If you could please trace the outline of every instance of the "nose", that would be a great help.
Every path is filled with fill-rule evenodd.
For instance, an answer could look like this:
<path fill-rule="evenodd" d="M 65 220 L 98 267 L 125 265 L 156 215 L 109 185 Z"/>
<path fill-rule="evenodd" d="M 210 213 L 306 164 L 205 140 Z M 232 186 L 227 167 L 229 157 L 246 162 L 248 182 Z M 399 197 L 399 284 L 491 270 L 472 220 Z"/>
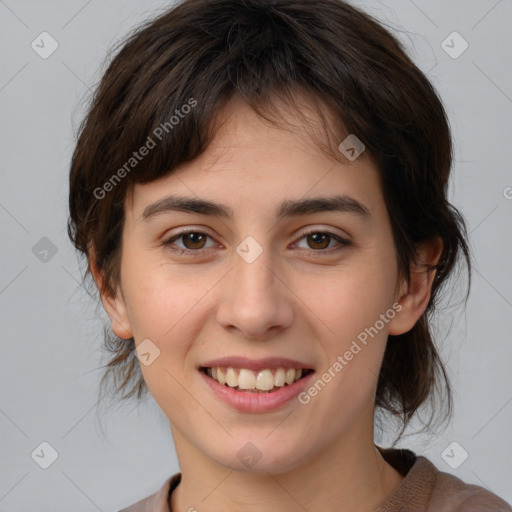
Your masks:
<path fill-rule="evenodd" d="M 246 260 L 237 253 L 233 255 L 233 268 L 227 274 L 222 285 L 220 303 L 217 309 L 217 321 L 224 329 L 237 330 L 247 339 L 263 339 L 275 335 L 278 330 L 288 328 L 293 322 L 294 313 L 293 304 L 293 294 L 290 284 L 286 282 L 285 268 L 277 263 L 276 258 L 271 254 L 271 250 L 265 249 L 254 261 Z"/>

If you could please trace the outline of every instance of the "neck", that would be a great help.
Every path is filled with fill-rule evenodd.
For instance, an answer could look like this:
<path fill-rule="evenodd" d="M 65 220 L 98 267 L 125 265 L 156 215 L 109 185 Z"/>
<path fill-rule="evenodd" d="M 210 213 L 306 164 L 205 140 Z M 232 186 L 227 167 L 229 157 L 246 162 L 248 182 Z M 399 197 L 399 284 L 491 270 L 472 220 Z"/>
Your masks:
<path fill-rule="evenodd" d="M 373 442 L 373 430 L 369 433 L 372 437 L 349 434 L 335 445 L 331 445 L 286 472 L 273 472 L 265 471 L 257 473 L 241 472 L 229 469 L 217 463 L 192 447 L 181 433 L 173 430 L 173 434 L 183 479 L 171 495 L 170 507 L 173 512 L 196 509 L 206 511 L 223 510 L 227 512 L 243 511 L 254 512 L 264 509 L 268 512 L 277 512 L 303 510 L 322 510 L 326 512 L 372 512 L 399 486 L 404 477 L 385 461 Z"/>

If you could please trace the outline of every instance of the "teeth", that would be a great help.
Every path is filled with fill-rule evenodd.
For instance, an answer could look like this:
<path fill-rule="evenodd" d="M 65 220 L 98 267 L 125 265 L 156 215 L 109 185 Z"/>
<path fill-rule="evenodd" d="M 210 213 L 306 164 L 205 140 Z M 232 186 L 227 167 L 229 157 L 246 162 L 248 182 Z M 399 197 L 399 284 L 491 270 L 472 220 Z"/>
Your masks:
<path fill-rule="evenodd" d="M 286 376 L 285 381 L 288 385 L 292 384 L 294 382 L 295 378 L 296 371 L 293 369 L 288 369 L 286 372 Z"/>
<path fill-rule="evenodd" d="M 274 377 L 275 382 L 275 386 L 279 387 L 284 386 L 285 383 L 286 373 L 285 369 L 281 368 L 277 369 L 275 374 Z"/>
<path fill-rule="evenodd" d="M 240 389 L 262 389 L 260 390 L 271 389 L 273 386 L 273 381 L 270 388 L 261 387 L 261 382 L 260 378 L 263 374 L 263 372 L 259 372 L 257 376 L 255 376 L 254 372 L 246 369 L 240 369 L 238 379 L 236 377 L 236 373 L 233 368 L 229 368 L 227 372 L 231 371 L 234 377 L 231 381 L 232 382 L 228 381 L 228 385 L 232 387 L 238 385 Z M 258 386 L 255 384 L 258 380 Z M 230 383 L 233 382 L 233 384 Z"/>
<path fill-rule="evenodd" d="M 232 368 L 228 368 L 226 374 L 226 382 L 229 387 L 234 387 L 238 386 L 238 377 L 234 369 Z"/>
<path fill-rule="evenodd" d="M 254 372 L 247 370 L 240 370 L 239 383 L 240 388 L 247 389 L 255 389 L 266 391 L 273 389 L 275 386 L 275 381 L 272 373 L 269 369 L 259 371 L 255 380 L 254 387 L 246 387 L 242 386 L 242 378 L 241 380 L 242 373 L 250 373 L 253 377 Z"/>
<path fill-rule="evenodd" d="M 243 390 L 251 392 L 268 392 L 286 384 L 291 385 L 302 377 L 303 373 L 303 369 L 291 369 L 279 368 L 274 370 L 270 369 L 265 369 L 257 371 L 253 371 L 248 369 L 236 369 L 231 367 L 225 368 L 219 367 L 207 368 L 206 373 L 212 378 L 222 384 L 238 390 Z"/>

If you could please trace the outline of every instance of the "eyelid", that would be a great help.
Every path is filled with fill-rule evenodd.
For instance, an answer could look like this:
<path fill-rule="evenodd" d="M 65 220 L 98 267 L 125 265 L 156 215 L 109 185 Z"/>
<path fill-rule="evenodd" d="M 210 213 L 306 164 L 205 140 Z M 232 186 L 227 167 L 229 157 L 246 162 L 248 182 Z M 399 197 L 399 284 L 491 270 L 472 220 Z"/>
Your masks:
<path fill-rule="evenodd" d="M 313 234 L 323 234 L 327 235 L 332 239 L 338 242 L 337 246 L 326 249 L 302 249 L 315 256 L 330 255 L 339 252 L 349 246 L 354 245 L 350 236 L 339 234 L 331 230 L 334 228 L 325 228 L 312 227 L 304 229 L 295 235 L 295 240 L 294 245 L 298 243 L 307 236 Z M 194 233 L 204 235 L 218 243 L 213 236 L 202 230 L 204 227 L 198 228 L 192 226 L 185 228 L 174 234 L 165 238 L 162 245 L 173 253 L 197 256 L 203 255 L 205 251 L 214 248 L 210 247 L 197 249 L 184 249 L 180 247 L 174 248 L 174 241 L 180 239 L 190 233 Z"/>
<path fill-rule="evenodd" d="M 351 236 L 347 232 L 339 233 L 331 230 L 339 229 L 329 226 L 324 227 L 305 227 L 298 230 L 293 236 L 296 238 L 315 233 L 324 233 L 334 235 L 348 242 L 351 242 Z M 215 237 L 208 233 L 208 227 L 200 225 L 196 226 L 189 226 L 175 229 L 181 229 L 172 235 L 167 234 L 163 237 L 167 240 L 178 238 L 191 232 L 203 234 L 215 239 Z"/>
<path fill-rule="evenodd" d="M 303 236 L 315 233 L 323 233 L 332 235 L 342 239 L 347 242 L 351 242 L 351 237 L 347 232 L 338 233 L 334 227 L 327 226 L 325 227 L 311 227 L 303 228 L 294 236 L 299 237 L 303 237 Z"/>
<path fill-rule="evenodd" d="M 203 235 L 213 240 L 222 247 L 222 244 L 216 241 L 215 237 L 209 234 L 203 227 L 199 228 L 192 227 L 188 227 L 182 229 L 174 234 L 165 236 L 162 245 L 167 246 L 171 246 L 174 241 L 179 240 L 183 237 L 190 233 L 193 233 Z M 194 249 L 186 249 L 178 248 L 177 251 L 182 250 L 182 251 L 191 253 L 194 252 L 198 253 L 205 250 L 209 249 L 211 248 L 192 250 Z"/>
<path fill-rule="evenodd" d="M 350 238 L 332 231 L 329 229 L 320 229 L 315 228 L 302 232 L 297 236 L 297 240 L 293 245 L 297 244 L 308 235 L 317 234 L 321 234 L 328 235 L 332 241 L 338 242 L 336 246 L 325 249 L 302 249 L 316 257 L 327 256 L 339 253 L 340 252 L 353 244 Z"/>

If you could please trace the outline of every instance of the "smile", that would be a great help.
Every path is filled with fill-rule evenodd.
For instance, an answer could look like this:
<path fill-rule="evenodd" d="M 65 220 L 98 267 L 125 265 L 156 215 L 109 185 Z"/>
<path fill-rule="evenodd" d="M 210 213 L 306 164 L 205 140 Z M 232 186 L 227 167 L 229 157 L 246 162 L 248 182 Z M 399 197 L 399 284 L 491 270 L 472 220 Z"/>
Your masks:
<path fill-rule="evenodd" d="M 212 367 L 210 368 L 202 368 L 202 371 L 211 378 L 219 383 L 235 390 L 256 393 L 270 393 L 275 391 L 281 387 L 290 385 L 296 382 L 304 376 L 313 371 L 308 369 L 278 368 L 273 369 L 269 368 L 256 371 L 244 368 L 222 367 Z"/>

